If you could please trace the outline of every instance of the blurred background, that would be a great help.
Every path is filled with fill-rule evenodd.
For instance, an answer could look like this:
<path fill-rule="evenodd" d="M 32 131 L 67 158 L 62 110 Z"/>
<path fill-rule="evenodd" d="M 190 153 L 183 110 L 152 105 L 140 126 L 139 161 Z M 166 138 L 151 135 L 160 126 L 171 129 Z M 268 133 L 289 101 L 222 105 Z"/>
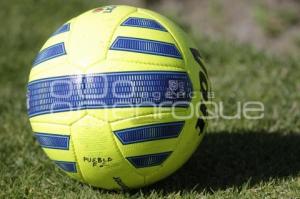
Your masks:
<path fill-rule="evenodd" d="M 0 133 L 0 198 L 53 198 L 71 197 L 92 198 L 97 196 L 118 198 L 134 196 L 139 197 L 149 196 L 153 198 L 162 197 L 167 194 L 172 199 L 183 195 L 192 198 L 214 195 L 210 198 L 228 198 L 246 196 L 258 198 L 295 198 L 300 196 L 300 136 L 300 17 L 300 1 L 294 0 L 208 0 L 122 0 L 118 1 L 84 0 L 16 0 L 10 1 L 0 0 L 0 7 Z M 205 61 L 214 92 L 214 101 L 224 105 L 224 115 L 235 115 L 239 101 L 241 104 L 251 101 L 261 101 L 265 108 L 263 120 L 248 120 L 244 118 L 227 120 L 221 118 L 210 121 L 208 132 L 199 149 L 183 168 L 167 179 L 157 184 L 133 193 L 118 194 L 101 191 L 71 180 L 58 170 L 44 154 L 34 139 L 28 120 L 26 109 L 26 86 L 33 59 L 49 36 L 63 23 L 87 10 L 107 4 L 126 4 L 151 9 L 169 17 L 187 31 L 197 44 Z"/>
<path fill-rule="evenodd" d="M 208 1 L 202 0 L 153 0 L 145 1 L 124 1 L 121 3 L 136 5 L 153 9 L 158 11 L 170 17 L 184 25 L 189 31 L 198 36 L 204 35 L 208 36 L 212 39 L 226 39 L 233 42 L 248 43 L 259 49 L 268 52 L 275 53 L 279 55 L 283 54 L 288 55 L 292 54 L 296 55 L 300 48 L 300 2 L 296 0 L 254 0 L 250 1 L 242 0 L 212 0 Z"/>

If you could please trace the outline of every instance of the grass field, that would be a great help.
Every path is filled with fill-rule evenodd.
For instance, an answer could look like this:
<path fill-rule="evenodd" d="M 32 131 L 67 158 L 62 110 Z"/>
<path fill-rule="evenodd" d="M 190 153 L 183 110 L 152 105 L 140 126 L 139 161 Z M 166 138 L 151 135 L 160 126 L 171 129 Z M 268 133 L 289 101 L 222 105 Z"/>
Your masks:
<path fill-rule="evenodd" d="M 264 102 L 265 108 L 265 117 L 260 120 L 230 120 L 218 119 L 212 120 L 207 134 L 202 144 L 190 160 L 177 172 L 168 178 L 149 187 L 128 192 L 119 192 L 103 191 L 75 181 L 69 178 L 55 166 L 44 154 L 34 139 L 27 117 L 25 100 L 26 84 L 32 61 L 41 46 L 51 33 L 61 24 L 85 10 L 98 6 L 97 1 L 85 0 L 63 1 L 53 0 L 0 1 L 0 19 L 1 23 L 0 36 L 0 168 L 0 198 L 147 198 L 156 198 L 160 197 L 173 198 L 183 197 L 190 198 L 300 198 L 300 57 L 277 56 L 273 57 L 257 51 L 249 46 L 236 44 L 230 41 L 213 41 L 206 37 L 196 38 L 200 50 L 205 58 L 215 94 L 215 101 L 224 103 L 225 113 L 229 115 L 236 112 L 236 105 L 238 101 L 242 103 L 252 100 Z"/>

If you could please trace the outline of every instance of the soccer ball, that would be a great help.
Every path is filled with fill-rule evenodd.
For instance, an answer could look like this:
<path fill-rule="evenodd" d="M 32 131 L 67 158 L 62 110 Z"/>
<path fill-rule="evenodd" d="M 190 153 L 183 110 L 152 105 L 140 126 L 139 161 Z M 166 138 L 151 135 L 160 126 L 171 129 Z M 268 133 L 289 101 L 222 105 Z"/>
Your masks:
<path fill-rule="evenodd" d="M 29 79 L 27 97 L 28 114 L 36 139 L 47 155 L 56 165 L 70 176 L 88 184 L 106 189 L 121 189 L 136 188 L 148 185 L 166 177 L 183 165 L 195 150 L 202 139 L 207 122 L 205 118 L 207 114 L 206 103 L 210 86 L 205 68 L 202 59 L 193 42 L 188 38 L 184 32 L 168 19 L 154 12 L 144 9 L 126 6 L 107 6 L 94 9 L 68 21 L 52 34 L 34 60 Z"/>

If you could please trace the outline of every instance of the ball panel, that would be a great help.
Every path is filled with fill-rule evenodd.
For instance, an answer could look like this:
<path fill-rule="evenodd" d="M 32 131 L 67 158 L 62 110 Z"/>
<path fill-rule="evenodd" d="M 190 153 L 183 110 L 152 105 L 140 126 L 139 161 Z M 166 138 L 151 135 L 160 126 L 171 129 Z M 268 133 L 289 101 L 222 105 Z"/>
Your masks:
<path fill-rule="evenodd" d="M 150 115 L 157 113 L 157 114 L 168 113 L 172 112 L 172 108 L 170 107 L 134 107 L 130 108 L 121 108 L 101 109 L 91 109 L 87 110 L 88 114 L 98 119 L 110 122 L 116 122 L 122 120 L 141 116 Z M 179 114 L 183 112 L 186 112 L 186 108 L 177 108 L 173 111 Z"/>
<path fill-rule="evenodd" d="M 75 19 L 73 19 L 65 24 L 69 24 L 69 32 L 64 29 L 60 30 L 64 25 L 59 28 L 56 32 L 54 32 L 41 49 L 39 54 L 50 48 L 50 49 L 60 44 L 64 46 L 64 53 L 59 56 L 55 56 L 51 57 L 48 53 L 48 56 L 41 57 L 45 59 L 43 62 L 36 62 L 39 64 L 33 64 L 33 67 L 30 73 L 29 82 L 45 78 L 65 75 L 76 74 L 82 74 L 82 70 L 69 62 L 69 57 L 68 55 L 70 50 L 69 43 L 69 36 L 72 31 L 72 25 Z M 60 52 L 55 50 L 54 54 L 58 54 Z M 36 60 L 39 57 L 37 56 Z"/>
<path fill-rule="evenodd" d="M 143 179 L 139 175 L 135 174 L 126 161 L 119 150 L 115 143 L 111 129 L 109 123 L 97 119 L 90 116 L 86 116 L 71 126 L 71 138 L 74 143 L 74 147 L 76 155 L 77 163 L 84 180 L 90 184 L 98 187 L 113 188 L 119 188 L 119 186 L 114 179 L 116 175 L 115 171 L 121 171 L 124 173 L 128 172 L 137 177 Z M 127 181 L 123 176 L 125 175 L 118 175 L 118 177 L 122 178 L 127 186 L 132 186 L 131 181 L 127 182 Z"/>
<path fill-rule="evenodd" d="M 180 168 L 190 157 L 196 149 L 203 138 L 203 134 L 199 135 L 199 134 L 195 129 L 195 125 L 197 118 L 190 118 L 192 119 L 185 120 L 185 124 L 183 129 L 178 138 L 178 142 L 176 146 L 176 148 L 159 169 L 155 170 L 145 177 L 145 184 L 148 185 L 153 183 L 168 176 Z"/>
<path fill-rule="evenodd" d="M 81 110 L 77 111 L 61 112 L 57 113 L 34 116 L 29 119 L 31 123 L 43 123 L 56 124 L 69 125 L 73 123 L 81 118 L 86 115 L 86 110 Z"/>
<path fill-rule="evenodd" d="M 46 141 L 42 142 L 44 144 L 44 148 L 42 144 L 42 147 L 50 159 L 60 161 L 75 161 L 75 158 L 73 152 L 73 147 L 69 138 L 70 136 L 70 130 L 68 126 L 64 125 L 59 125 L 48 123 L 38 123 L 32 122 L 31 125 L 37 139 L 39 141 L 38 135 L 37 137 L 36 134 L 43 134 L 48 136 L 48 141 L 50 136 L 55 136 L 68 137 L 66 147 L 64 148 L 60 148 L 54 147 L 55 143 L 47 143 L 48 147 L 46 146 L 45 148 L 45 142 Z M 41 141 L 39 143 L 41 146 Z M 56 145 L 57 147 L 57 142 Z"/>
<path fill-rule="evenodd" d="M 95 64 L 89 67 L 87 71 L 87 74 L 96 73 L 119 72 L 123 72 L 128 71 L 134 72 L 135 71 L 168 71 L 173 72 L 171 71 L 178 72 L 185 72 L 184 67 L 181 65 L 172 65 L 172 62 L 170 65 L 166 63 L 157 64 L 151 60 L 145 60 L 142 62 L 132 62 L 132 60 L 124 58 L 123 56 L 122 60 L 115 60 L 109 59 L 104 61 L 100 63 Z"/>
<path fill-rule="evenodd" d="M 151 17 L 138 12 L 135 12 L 128 16 L 121 25 L 116 30 L 114 34 L 108 55 L 108 59 L 115 60 L 124 60 L 132 62 L 143 63 L 150 63 L 155 65 L 181 66 L 185 64 L 182 59 L 181 54 L 176 43 L 173 38 L 168 32 L 159 30 L 158 28 L 151 28 L 146 27 L 147 23 L 149 27 L 149 20 L 159 25 L 155 25 L 164 29 L 159 23 L 151 18 Z M 126 25 L 122 25 L 131 19 L 142 19 L 144 20 L 143 24 L 132 26 Z M 148 23 L 144 21 L 148 19 Z"/>
<path fill-rule="evenodd" d="M 68 55 L 68 51 L 65 45 L 64 49 L 65 47 L 64 53 L 61 51 L 54 52 L 56 53 L 51 52 L 47 55 L 44 54 L 36 58 L 38 59 L 36 63 L 39 63 L 32 68 L 29 79 L 29 82 L 45 78 L 58 76 L 70 74 L 79 74 L 83 72 L 70 64 L 69 65 L 67 53 Z M 64 45 L 66 44 L 65 42 L 61 42 L 59 43 L 55 43 L 54 45 L 50 45 L 46 48 L 43 50 L 47 50 L 46 51 L 50 49 L 50 51 L 55 50 L 54 48 L 60 44 L 64 43 Z M 42 50 L 41 53 L 42 53 L 46 52 Z"/>
<path fill-rule="evenodd" d="M 133 168 L 129 167 L 128 163 L 124 163 L 118 167 L 110 168 L 104 168 L 106 169 L 102 172 L 105 172 L 105 176 L 102 181 L 101 184 L 95 185 L 95 186 L 108 189 L 116 189 L 120 190 L 121 189 L 125 189 L 138 188 L 144 185 L 145 177 L 141 175 L 138 174 Z"/>
<path fill-rule="evenodd" d="M 31 126 L 33 131 L 36 132 L 52 134 L 54 135 L 57 134 L 65 136 L 69 136 L 70 134 L 70 132 L 69 125 L 61 124 L 50 123 L 52 122 L 47 123 L 35 121 L 31 121 Z"/>
<path fill-rule="evenodd" d="M 78 65 L 82 68 L 86 68 L 93 63 L 98 62 L 102 60 L 106 57 L 107 52 L 111 38 L 115 30 L 122 22 L 123 18 L 136 11 L 136 8 L 132 7 L 121 6 L 116 8 L 110 13 L 106 13 L 90 11 L 76 18 L 76 19 L 72 26 L 73 30 L 70 36 L 70 49 L 69 56 L 71 63 Z"/>
<path fill-rule="evenodd" d="M 54 77 L 52 78 L 57 77 L 69 75 L 79 75 L 83 74 L 83 70 L 67 62 L 62 60 L 53 60 L 51 64 L 48 64 L 40 67 L 40 66 L 35 67 L 31 70 L 29 82 L 31 82 L 47 78 Z"/>
<path fill-rule="evenodd" d="M 159 154 L 167 152 L 171 152 L 175 150 L 178 142 L 178 137 L 181 132 L 181 129 L 183 122 L 174 120 L 171 113 L 166 113 L 162 114 L 156 114 L 137 117 L 126 119 L 111 123 L 111 127 L 114 134 L 114 138 L 123 156 L 129 160 L 133 157 L 148 156 L 152 154 Z M 152 139 L 136 141 L 136 142 L 128 144 L 124 144 L 118 136 L 118 132 L 130 131 L 131 129 L 131 134 L 135 132 L 140 135 L 147 133 L 148 137 L 152 137 Z M 166 127 L 169 123 L 169 127 L 164 130 L 176 130 L 176 136 L 166 136 L 165 139 L 161 138 L 155 137 L 155 127 L 161 128 L 164 124 Z M 155 171 L 161 167 L 165 159 L 159 164 L 150 165 L 143 167 L 140 165 L 136 171 L 140 174 L 145 176 L 150 174 Z M 174 134 L 174 132 L 164 132 L 167 134 Z M 149 128 L 150 126 L 151 130 L 145 130 L 145 128 Z M 132 167 L 136 167 L 131 161 Z"/>
<path fill-rule="evenodd" d="M 51 123 L 31 122 L 31 125 L 36 138 L 43 150 L 49 158 L 65 172 L 72 177 L 78 180 L 82 180 L 80 174 L 77 169 L 76 158 L 74 154 L 74 149 L 72 141 L 70 138 L 70 127 L 67 125 L 60 125 Z"/>

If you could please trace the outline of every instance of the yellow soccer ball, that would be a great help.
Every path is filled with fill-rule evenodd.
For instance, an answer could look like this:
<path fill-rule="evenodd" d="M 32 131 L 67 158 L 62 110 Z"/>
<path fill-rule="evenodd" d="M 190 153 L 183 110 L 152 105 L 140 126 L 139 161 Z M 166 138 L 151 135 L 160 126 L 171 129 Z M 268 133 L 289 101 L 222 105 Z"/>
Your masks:
<path fill-rule="evenodd" d="M 183 165 L 195 150 L 201 141 L 207 122 L 203 116 L 207 115 L 206 104 L 210 87 L 205 67 L 195 45 L 178 26 L 164 17 L 154 12 L 144 9 L 126 6 L 107 6 L 94 9 L 70 20 L 53 33 L 38 54 L 33 64 L 29 79 L 27 97 L 28 114 L 33 131 L 37 140 L 49 158 L 60 168 L 70 176 L 88 184 L 106 189 L 121 189 L 136 188 L 148 185 L 166 177 Z"/>

